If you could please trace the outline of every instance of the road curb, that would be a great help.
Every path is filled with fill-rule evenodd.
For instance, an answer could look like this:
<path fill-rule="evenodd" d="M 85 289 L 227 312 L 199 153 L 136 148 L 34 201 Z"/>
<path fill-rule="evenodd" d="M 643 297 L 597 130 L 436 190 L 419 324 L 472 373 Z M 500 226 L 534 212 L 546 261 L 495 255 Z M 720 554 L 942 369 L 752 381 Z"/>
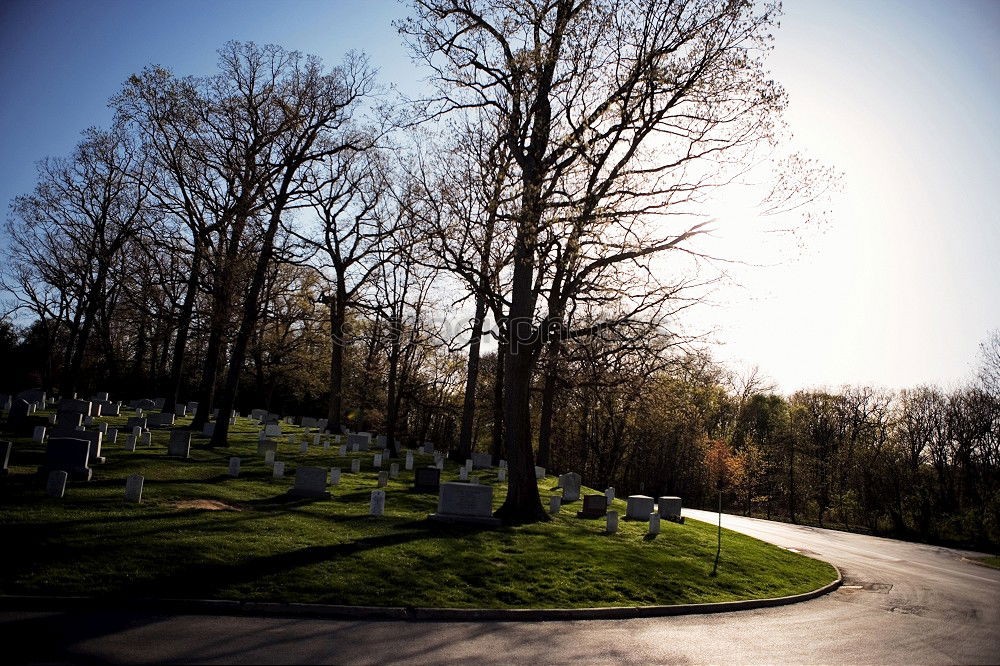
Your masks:
<path fill-rule="evenodd" d="M 474 621 L 544 621 L 628 619 L 729 612 L 787 605 L 807 601 L 832 592 L 843 583 L 842 575 L 837 568 L 837 580 L 806 593 L 781 597 L 710 603 L 623 607 L 520 609 L 487 609 L 357 606 L 317 604 L 237 601 L 233 600 L 71 597 L 0 595 L 0 609 L 23 611 L 53 611 L 120 610 L 174 613 L 341 619 L 469 622 Z"/>

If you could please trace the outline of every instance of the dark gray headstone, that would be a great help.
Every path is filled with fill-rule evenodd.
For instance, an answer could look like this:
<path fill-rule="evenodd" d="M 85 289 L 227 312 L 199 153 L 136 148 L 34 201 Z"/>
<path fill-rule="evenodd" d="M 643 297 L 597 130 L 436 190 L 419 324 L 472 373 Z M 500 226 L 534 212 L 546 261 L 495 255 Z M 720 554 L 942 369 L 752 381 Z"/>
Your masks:
<path fill-rule="evenodd" d="M 16 398 L 13 402 L 7 417 L 7 429 L 13 433 L 19 433 L 25 426 L 28 421 L 28 417 L 30 413 L 30 406 L 28 402 L 21 398 Z"/>
<path fill-rule="evenodd" d="M 492 465 L 492 456 L 488 453 L 481 453 L 473 452 L 471 459 L 472 460 L 474 469 L 489 469 Z"/>
<path fill-rule="evenodd" d="M 54 437 L 49 440 L 46 450 L 46 464 L 39 469 L 39 473 L 46 476 L 53 470 L 61 470 L 66 472 L 73 481 L 87 481 L 91 479 L 92 471 L 88 466 L 90 454 L 90 440 L 64 437 Z"/>
<path fill-rule="evenodd" d="M 171 431 L 171 435 L 168 446 L 168 456 L 188 458 L 190 454 L 190 449 L 191 435 L 190 431 L 182 430 Z"/>
<path fill-rule="evenodd" d="M 583 496 L 583 506 L 581 511 L 577 513 L 577 517 L 582 518 L 600 518 L 605 516 L 607 511 L 607 499 L 605 495 L 591 494 Z"/>
<path fill-rule="evenodd" d="M 440 470 L 435 467 L 420 467 L 414 470 L 414 489 L 423 492 L 438 492 L 440 487 Z"/>

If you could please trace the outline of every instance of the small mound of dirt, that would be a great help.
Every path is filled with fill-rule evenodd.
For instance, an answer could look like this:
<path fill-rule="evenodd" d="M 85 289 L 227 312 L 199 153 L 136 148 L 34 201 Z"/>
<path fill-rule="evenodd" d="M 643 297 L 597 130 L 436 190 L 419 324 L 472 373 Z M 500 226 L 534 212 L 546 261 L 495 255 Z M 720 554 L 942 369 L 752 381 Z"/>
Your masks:
<path fill-rule="evenodd" d="M 203 499 L 196 499 L 194 500 L 186 500 L 174 502 L 173 506 L 178 509 L 192 509 L 214 511 L 241 511 L 242 509 L 217 500 Z"/>

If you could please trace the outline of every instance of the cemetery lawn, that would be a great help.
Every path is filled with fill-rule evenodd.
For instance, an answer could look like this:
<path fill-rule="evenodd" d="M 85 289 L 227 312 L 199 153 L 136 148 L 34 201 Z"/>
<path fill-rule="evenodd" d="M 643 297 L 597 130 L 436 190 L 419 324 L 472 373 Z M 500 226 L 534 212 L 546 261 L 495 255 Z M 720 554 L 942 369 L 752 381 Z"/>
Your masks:
<path fill-rule="evenodd" d="M 811 591 L 837 578 L 832 566 L 725 529 L 718 576 L 710 577 L 716 548 L 716 526 L 689 520 L 683 526 L 663 520 L 661 534 L 648 538 L 645 523 L 622 520 L 617 534 L 605 535 L 604 520 L 577 519 L 581 501 L 568 504 L 548 523 L 495 529 L 447 525 L 425 520 L 436 509 L 437 495 L 412 492 L 412 472 L 403 470 L 386 488 L 385 517 L 368 517 L 369 494 L 377 486 L 371 451 L 339 457 L 337 447 L 312 446 L 303 454 L 282 436 L 277 459 L 286 462 L 286 478 L 275 480 L 256 451 L 258 425 L 248 419 L 237 420 L 229 449 L 209 449 L 205 438 L 194 435 L 190 460 L 166 457 L 169 429 L 153 430 L 153 446 L 126 453 L 122 433 L 117 444 L 103 445 L 106 464 L 95 466 L 91 483 L 71 483 L 61 501 L 45 496 L 43 482 L 33 474 L 44 458 L 44 446 L 15 438 L 10 475 L 0 482 L 0 529 L 4 539 L 0 561 L 0 594 L 221 599 L 411 607 L 556 608 L 696 603 L 782 596 Z M 345 474 L 329 500 L 287 498 L 299 464 L 342 468 Z M 125 477 L 136 472 L 146 477 L 141 504 L 124 501 Z M 494 509 L 502 503 L 505 484 L 496 485 L 496 469 L 473 471 L 484 483 L 495 484 Z M 544 504 L 556 492 L 554 476 L 538 481 Z M 228 456 L 241 456 L 243 463 L 239 479 L 227 476 Z M 441 480 L 457 480 L 458 468 L 448 461 Z M 350 474 L 351 457 L 362 458 L 362 473 Z M 123 427 L 125 417 L 98 419 Z M 625 516 L 624 502 L 616 498 L 613 508 Z M 303 429 L 282 424 L 284 433 L 301 433 Z M 430 464 L 430 456 L 417 456 L 417 465 Z M 190 424 L 190 417 L 178 420 L 178 428 Z"/>

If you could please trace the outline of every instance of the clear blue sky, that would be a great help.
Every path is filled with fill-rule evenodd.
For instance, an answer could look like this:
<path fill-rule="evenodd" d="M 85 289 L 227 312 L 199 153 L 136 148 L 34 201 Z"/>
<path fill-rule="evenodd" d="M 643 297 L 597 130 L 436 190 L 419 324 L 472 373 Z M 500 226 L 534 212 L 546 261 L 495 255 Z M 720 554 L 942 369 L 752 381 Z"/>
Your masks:
<path fill-rule="evenodd" d="M 693 325 L 718 329 L 721 357 L 733 363 L 758 364 L 784 388 L 862 382 L 899 386 L 928 382 L 954 383 L 969 375 L 977 344 L 991 328 L 1000 328 L 1000 137 L 996 117 L 1000 104 L 1000 1 L 787 1 L 772 60 L 774 73 L 790 93 L 789 123 L 800 146 L 844 172 L 844 186 L 825 232 L 811 236 L 806 251 L 768 269 L 734 269 L 740 286 L 727 287 L 714 296 L 718 305 L 695 316 Z M 69 152 L 84 127 L 108 123 L 106 102 L 128 75 L 153 62 L 183 74 L 211 73 L 217 47 L 231 39 L 276 43 L 336 61 L 350 48 L 367 52 L 386 80 L 413 91 L 420 77 L 390 23 L 407 9 L 390 1 L 279 2 L 203 0 L 0 0 L 0 207 L 32 187 L 35 160 Z M 721 226 L 717 243 L 753 253 L 738 258 L 766 263 L 782 252 L 734 218 Z"/>

